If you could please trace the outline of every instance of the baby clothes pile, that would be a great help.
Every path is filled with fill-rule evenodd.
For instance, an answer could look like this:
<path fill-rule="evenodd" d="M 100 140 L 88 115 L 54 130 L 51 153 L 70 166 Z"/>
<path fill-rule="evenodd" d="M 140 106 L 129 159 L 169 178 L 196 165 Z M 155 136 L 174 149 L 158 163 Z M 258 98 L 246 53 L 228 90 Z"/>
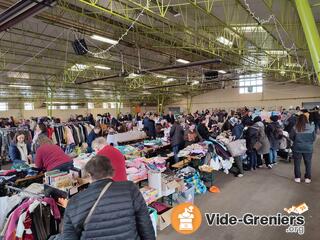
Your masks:
<path fill-rule="evenodd" d="M 184 179 L 184 182 L 188 185 L 189 189 L 190 187 L 194 187 L 196 195 L 197 194 L 202 194 L 206 193 L 207 189 L 203 182 L 200 178 L 200 175 L 198 171 L 197 171 L 193 168 L 188 166 L 188 167 L 182 169 L 178 171 L 177 170 L 176 177 L 177 177 L 181 179 Z"/>
<path fill-rule="evenodd" d="M 166 162 L 167 158 L 165 157 L 154 157 L 152 158 L 144 158 L 144 160 L 143 160 L 146 165 L 147 169 L 151 170 L 158 171 L 162 172 L 166 170 Z"/>
<path fill-rule="evenodd" d="M 191 155 L 205 155 L 207 151 L 207 148 L 205 144 L 192 144 L 181 150 L 178 155 L 180 157 L 185 157 Z"/>
<path fill-rule="evenodd" d="M 134 147 L 129 145 L 125 145 L 123 146 L 116 146 L 117 149 L 124 155 L 128 155 L 132 154 L 138 150 Z"/>
<path fill-rule="evenodd" d="M 145 158 L 136 158 L 132 160 L 126 160 L 126 167 L 127 179 L 130 181 L 137 181 L 147 179 L 147 169 L 144 162 Z"/>

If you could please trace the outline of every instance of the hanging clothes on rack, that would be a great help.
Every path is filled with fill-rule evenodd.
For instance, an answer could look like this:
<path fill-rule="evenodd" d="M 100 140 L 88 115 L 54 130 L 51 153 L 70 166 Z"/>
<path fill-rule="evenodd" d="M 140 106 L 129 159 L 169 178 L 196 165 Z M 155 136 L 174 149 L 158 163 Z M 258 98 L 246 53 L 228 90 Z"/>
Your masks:
<path fill-rule="evenodd" d="M 8 216 L 6 220 L 1 233 L 1 237 L 6 240 L 13 239 L 36 239 L 43 240 L 47 239 L 52 235 L 56 235 L 59 231 L 59 224 L 61 219 L 61 215 L 57 205 L 53 198 L 44 197 L 43 194 L 36 193 L 25 190 L 19 189 L 14 187 L 8 186 L 9 189 L 20 192 L 19 195 L 23 198 L 18 205 L 6 214 Z M 18 200 L 18 195 L 15 195 L 16 200 Z"/>

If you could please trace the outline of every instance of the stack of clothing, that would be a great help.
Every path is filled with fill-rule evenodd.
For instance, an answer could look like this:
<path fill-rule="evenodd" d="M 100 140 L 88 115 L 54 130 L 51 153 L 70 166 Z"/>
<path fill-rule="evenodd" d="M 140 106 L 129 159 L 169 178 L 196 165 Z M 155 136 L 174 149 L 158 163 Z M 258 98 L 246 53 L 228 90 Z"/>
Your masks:
<path fill-rule="evenodd" d="M 166 170 L 166 162 L 167 158 L 165 157 L 154 157 L 152 158 L 144 158 L 144 160 L 143 160 L 146 165 L 147 169 L 151 170 L 158 171 L 162 172 Z"/>
<path fill-rule="evenodd" d="M 207 145 L 205 144 L 196 143 L 198 144 L 193 144 L 188 146 L 180 151 L 178 155 L 179 157 L 194 156 L 198 155 L 201 156 L 205 156 L 205 155 L 207 152 Z"/>
<path fill-rule="evenodd" d="M 200 175 L 198 171 L 193 168 L 188 166 L 188 167 L 182 169 L 178 171 L 177 170 L 176 177 L 182 179 L 183 179 L 186 184 L 187 188 L 189 188 L 194 187 L 196 195 L 197 194 L 203 194 L 207 192 L 207 189 L 203 182 L 200 178 Z"/>
<path fill-rule="evenodd" d="M 118 146 L 114 147 L 116 148 L 124 155 L 128 155 L 133 154 L 138 150 L 134 147 L 129 145 L 126 145 L 122 146 Z"/>
<path fill-rule="evenodd" d="M 140 191 L 143 196 L 144 199 L 147 204 L 148 205 L 153 202 L 154 202 L 159 198 L 159 194 L 157 190 L 148 186 L 146 186 L 142 188 L 141 187 Z"/>
<path fill-rule="evenodd" d="M 138 182 L 136 181 L 138 181 L 147 179 L 148 175 L 147 174 L 147 169 L 144 162 L 145 160 L 145 158 L 137 158 L 130 160 L 126 160 L 126 167 L 127 179 L 130 181 Z"/>

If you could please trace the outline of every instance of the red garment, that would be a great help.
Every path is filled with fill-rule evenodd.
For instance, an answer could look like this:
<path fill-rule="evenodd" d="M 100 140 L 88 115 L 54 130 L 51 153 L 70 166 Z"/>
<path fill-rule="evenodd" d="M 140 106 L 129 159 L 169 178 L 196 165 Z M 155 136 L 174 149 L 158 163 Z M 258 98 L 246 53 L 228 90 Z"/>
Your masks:
<path fill-rule="evenodd" d="M 45 169 L 46 171 L 50 171 L 57 167 L 61 165 L 72 161 L 70 157 L 63 152 L 63 151 L 59 146 L 51 144 L 44 144 L 38 148 L 36 152 L 35 163 L 36 167 L 39 168 Z"/>
<path fill-rule="evenodd" d="M 50 128 L 47 128 L 48 137 L 51 139 L 52 139 L 52 136 L 54 132 L 54 129 L 49 127 Z"/>
<path fill-rule="evenodd" d="M 111 162 L 112 166 L 114 170 L 114 175 L 113 180 L 116 181 L 127 181 L 127 177 L 125 163 L 125 158 L 123 154 L 117 149 L 112 146 L 106 146 L 98 152 L 98 155 L 104 156 L 108 158 Z"/>

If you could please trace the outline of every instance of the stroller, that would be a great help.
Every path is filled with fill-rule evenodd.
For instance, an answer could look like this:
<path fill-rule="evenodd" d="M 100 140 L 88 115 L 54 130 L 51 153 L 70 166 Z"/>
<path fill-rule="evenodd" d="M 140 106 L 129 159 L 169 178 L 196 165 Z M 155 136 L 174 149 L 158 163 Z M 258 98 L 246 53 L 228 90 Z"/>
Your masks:
<path fill-rule="evenodd" d="M 280 140 L 280 147 L 278 152 L 278 156 L 279 156 L 289 162 L 291 162 L 292 158 L 292 152 L 291 148 L 293 143 L 291 139 L 289 137 L 289 133 L 285 131 L 283 131 L 283 135 L 281 139 Z"/>

